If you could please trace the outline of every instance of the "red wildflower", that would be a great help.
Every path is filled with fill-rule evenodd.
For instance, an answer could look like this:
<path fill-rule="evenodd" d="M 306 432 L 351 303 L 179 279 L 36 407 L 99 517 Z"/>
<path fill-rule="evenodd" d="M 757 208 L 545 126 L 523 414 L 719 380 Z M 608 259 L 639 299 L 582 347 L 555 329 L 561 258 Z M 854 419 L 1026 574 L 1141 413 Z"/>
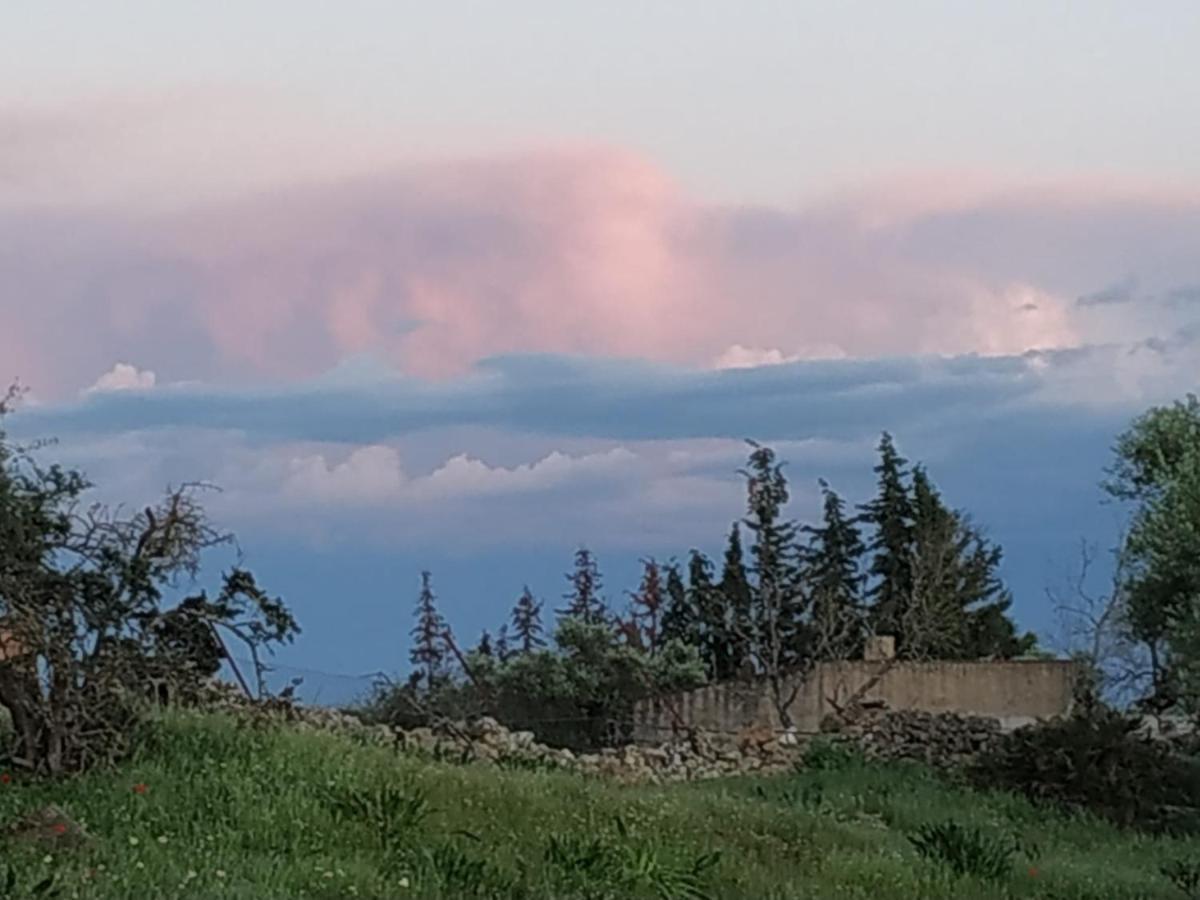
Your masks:
<path fill-rule="evenodd" d="M 7 773 L 0 773 L 0 784 L 7 784 L 11 783 L 11 776 Z"/>
<path fill-rule="evenodd" d="M 137 794 L 145 794 L 148 789 L 147 785 L 144 783 L 136 783 L 132 788 L 133 792 Z"/>
<path fill-rule="evenodd" d="M 57 834 L 62 835 L 66 833 L 68 829 L 66 824 L 61 822 L 52 824 L 52 830 Z"/>
<path fill-rule="evenodd" d="M 1028 871 L 1030 876 L 1034 878 L 1038 877 L 1038 870 L 1036 866 L 1030 866 Z"/>

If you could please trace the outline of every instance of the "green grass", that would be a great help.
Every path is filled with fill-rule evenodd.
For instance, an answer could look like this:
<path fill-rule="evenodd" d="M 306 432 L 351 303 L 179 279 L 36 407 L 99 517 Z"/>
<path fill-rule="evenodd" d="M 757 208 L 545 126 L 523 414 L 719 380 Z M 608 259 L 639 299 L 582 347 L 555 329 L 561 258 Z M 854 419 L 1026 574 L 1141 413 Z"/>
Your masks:
<path fill-rule="evenodd" d="M 0 846 L 0 897 L 4 897 L 5 863 L 16 870 L 18 893 L 53 872 L 65 898 L 465 898 L 751 898 L 757 900 L 792 898 L 1056 898 L 1066 900 L 1186 897 L 1159 872 L 1164 863 L 1200 857 L 1200 843 L 1123 834 L 1096 820 L 1052 815 L 1016 798 L 953 789 L 919 767 L 881 767 L 850 761 L 788 777 L 736 779 L 658 787 L 626 787 L 568 774 L 456 765 L 412 757 L 330 735 L 241 727 L 228 718 L 175 713 L 156 722 L 146 748 L 118 773 L 94 774 L 63 784 L 0 783 L 0 822 L 53 802 L 65 807 L 96 838 L 91 848 L 51 853 L 23 845 Z M 955 874 L 953 866 L 918 851 L 909 837 L 922 827 L 952 820 L 988 841 L 1006 842 L 1021 834 L 1020 850 L 1011 850 L 1011 869 L 994 880 Z"/>

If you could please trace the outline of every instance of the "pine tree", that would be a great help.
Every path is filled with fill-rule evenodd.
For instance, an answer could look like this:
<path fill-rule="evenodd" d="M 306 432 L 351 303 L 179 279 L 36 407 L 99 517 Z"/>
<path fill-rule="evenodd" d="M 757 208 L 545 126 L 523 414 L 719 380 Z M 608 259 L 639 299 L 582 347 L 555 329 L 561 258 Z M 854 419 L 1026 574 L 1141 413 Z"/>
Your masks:
<path fill-rule="evenodd" d="M 528 654 L 541 647 L 545 646 L 544 633 L 541 617 L 542 603 L 536 600 L 528 586 L 526 585 L 512 612 L 512 628 L 521 653 Z"/>
<path fill-rule="evenodd" d="M 667 567 L 666 592 L 666 606 L 662 622 L 662 639 L 664 643 L 671 640 L 677 640 L 694 646 L 699 641 L 699 624 L 691 592 L 686 588 L 677 563 L 673 561 Z"/>
<path fill-rule="evenodd" d="M 911 555 L 913 524 L 913 511 L 908 488 L 905 483 L 905 460 L 897 452 L 891 435 L 884 431 L 879 444 L 880 459 L 874 470 L 878 477 L 878 491 L 875 499 L 862 507 L 862 519 L 875 527 L 874 539 L 867 548 L 873 555 L 869 572 L 876 580 L 866 595 L 870 601 L 869 620 L 875 634 L 895 636 L 897 653 L 904 653 L 905 635 L 901 632 L 913 586 Z"/>
<path fill-rule="evenodd" d="M 1006 658 L 1028 651 L 1037 640 L 1030 634 L 1018 638 L 1015 626 L 1006 614 L 1013 600 L 996 574 L 1003 554 L 1000 548 L 991 544 L 963 513 L 948 508 L 922 466 L 913 471 L 913 546 L 912 551 L 913 593 L 904 628 L 911 654 L 946 659 Z"/>
<path fill-rule="evenodd" d="M 446 626 L 436 607 L 436 599 L 431 587 L 431 573 L 424 570 L 421 574 L 421 587 L 416 610 L 417 623 L 411 632 L 414 642 L 410 655 L 410 662 L 423 672 L 427 688 L 431 689 L 434 687 L 446 658 L 445 636 Z"/>
<path fill-rule="evenodd" d="M 511 655 L 511 651 L 508 633 L 508 625 L 502 625 L 499 629 L 495 643 L 494 650 L 496 658 L 501 662 L 507 661 Z"/>
<path fill-rule="evenodd" d="M 492 640 L 488 631 L 484 630 L 476 647 L 474 652 L 480 656 L 486 658 L 493 658 L 494 654 L 494 650 Z"/>
<path fill-rule="evenodd" d="M 662 619 L 666 605 L 660 567 L 654 558 L 643 559 L 643 574 L 641 583 L 637 591 L 631 594 L 631 625 L 640 632 L 640 644 L 651 654 L 656 652 L 662 641 Z"/>
<path fill-rule="evenodd" d="M 859 529 L 846 515 L 844 500 L 822 479 L 820 483 L 823 496 L 823 519 L 821 527 L 805 526 L 802 530 L 810 536 L 810 542 L 803 555 L 803 564 L 812 599 L 812 627 L 815 655 L 821 659 L 847 659 L 860 657 L 864 646 L 863 597 L 864 577 L 861 570 L 861 563 L 865 550 Z"/>
<path fill-rule="evenodd" d="M 561 614 L 575 617 L 588 624 L 602 624 L 608 616 L 605 605 L 599 594 L 601 586 L 601 578 L 596 561 L 588 549 L 581 546 L 575 553 L 574 571 L 566 576 L 573 590 L 563 597 L 569 601 L 567 607 L 558 611 Z"/>
<path fill-rule="evenodd" d="M 753 666 L 752 634 L 753 630 L 751 593 L 744 563 L 739 524 L 735 521 L 731 527 L 724 557 L 722 574 L 718 590 L 728 637 L 727 668 L 716 673 L 715 678 L 722 679 L 735 677 Z"/>
<path fill-rule="evenodd" d="M 772 450 L 747 440 L 753 449 L 747 470 L 740 471 L 747 480 L 748 515 L 744 522 L 754 536 L 751 552 L 754 561 L 751 570 L 754 576 L 751 595 L 753 600 L 755 654 L 759 665 L 771 688 L 777 715 L 785 728 L 791 725 L 790 707 L 798 691 L 798 681 L 786 682 L 791 670 L 812 663 L 804 614 L 804 596 L 796 563 L 796 525 L 782 518 L 782 509 L 789 499 L 786 480 Z"/>

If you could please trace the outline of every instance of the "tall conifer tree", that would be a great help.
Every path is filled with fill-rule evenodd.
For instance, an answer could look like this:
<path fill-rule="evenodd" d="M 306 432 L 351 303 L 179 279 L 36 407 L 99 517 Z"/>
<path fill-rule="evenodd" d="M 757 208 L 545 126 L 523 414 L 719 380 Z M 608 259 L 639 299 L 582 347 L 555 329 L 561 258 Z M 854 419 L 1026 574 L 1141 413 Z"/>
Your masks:
<path fill-rule="evenodd" d="M 572 587 L 571 591 L 563 596 L 569 603 L 560 613 L 578 618 L 588 624 L 601 624 L 607 619 L 607 611 L 599 593 L 602 585 L 602 580 L 595 558 L 586 547 L 581 546 L 575 554 L 573 571 L 566 576 Z"/>
<path fill-rule="evenodd" d="M 823 521 L 819 527 L 805 526 L 803 531 L 811 537 L 803 556 L 804 573 L 811 593 L 811 610 L 814 653 L 821 659 L 847 659 L 859 657 L 863 650 L 864 626 L 862 558 L 866 550 L 858 527 L 846 514 L 844 500 L 822 479 L 820 483 L 823 496 Z"/>
<path fill-rule="evenodd" d="M 700 638 L 700 627 L 692 593 L 686 588 L 678 563 L 673 560 L 667 567 L 666 592 L 666 608 L 664 612 L 662 624 L 662 641 L 678 640 L 689 645 L 698 645 Z"/>
<path fill-rule="evenodd" d="M 894 635 L 898 654 L 903 652 L 905 637 L 901 632 L 913 586 L 911 555 L 913 536 L 913 512 L 905 471 L 906 460 L 900 456 L 889 433 L 884 432 L 879 443 L 879 461 L 874 470 L 879 479 L 876 498 L 862 507 L 862 520 L 874 526 L 874 538 L 867 548 L 873 555 L 869 571 L 875 580 L 867 594 L 870 601 L 869 620 L 875 634 Z"/>
<path fill-rule="evenodd" d="M 421 574 L 421 588 L 416 609 L 416 624 L 411 632 L 414 642 L 410 655 L 410 661 L 423 673 L 427 688 L 433 689 L 446 659 L 446 648 L 445 641 L 446 625 L 436 607 L 436 599 L 431 586 L 431 573 L 424 570 Z"/>
<path fill-rule="evenodd" d="M 643 559 L 643 575 L 638 590 L 632 594 L 631 624 L 640 632 L 642 646 L 651 654 L 655 653 L 662 642 L 663 616 L 668 605 L 660 567 L 654 558 Z"/>
<path fill-rule="evenodd" d="M 751 638 L 753 632 L 752 601 L 741 542 L 739 523 L 735 521 L 731 527 L 723 560 L 723 568 L 718 590 L 724 610 L 724 619 L 728 632 L 728 662 L 726 670 L 718 674 L 717 678 L 726 678 L 741 674 L 753 666 L 753 650 Z"/>
<path fill-rule="evenodd" d="M 542 603 L 535 599 L 527 584 L 513 609 L 511 618 L 513 634 L 521 653 L 527 654 L 545 645 L 543 624 L 541 618 Z"/>

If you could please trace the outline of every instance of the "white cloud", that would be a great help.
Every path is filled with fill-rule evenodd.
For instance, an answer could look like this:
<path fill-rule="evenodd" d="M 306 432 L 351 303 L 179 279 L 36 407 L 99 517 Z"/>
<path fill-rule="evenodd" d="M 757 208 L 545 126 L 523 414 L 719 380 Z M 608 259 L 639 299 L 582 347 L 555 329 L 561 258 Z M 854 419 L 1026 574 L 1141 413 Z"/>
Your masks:
<path fill-rule="evenodd" d="M 117 362 L 110 371 L 102 375 L 89 387 L 84 390 L 84 395 L 88 394 L 126 390 L 148 390 L 156 386 L 156 376 L 154 372 L 149 370 L 139 370 L 136 366 L 122 362 Z"/>
<path fill-rule="evenodd" d="M 733 344 L 713 361 L 712 368 L 719 370 L 739 368 L 755 368 L 764 366 L 779 365 L 806 360 L 841 359 L 847 358 L 847 353 L 838 345 L 826 343 L 805 346 L 795 353 L 787 354 L 776 348 L 747 347 L 740 344 Z"/>
<path fill-rule="evenodd" d="M 323 453 L 292 457 L 279 492 L 291 501 L 370 506 L 423 502 L 435 499 L 476 497 L 541 491 L 592 478 L 603 478 L 618 474 L 638 459 L 635 454 L 621 447 L 603 452 L 574 456 L 554 451 L 537 461 L 512 467 L 494 466 L 467 454 L 454 455 L 427 475 L 414 477 L 406 472 L 399 451 L 381 444 L 356 448 L 343 462 L 331 463 Z"/>

